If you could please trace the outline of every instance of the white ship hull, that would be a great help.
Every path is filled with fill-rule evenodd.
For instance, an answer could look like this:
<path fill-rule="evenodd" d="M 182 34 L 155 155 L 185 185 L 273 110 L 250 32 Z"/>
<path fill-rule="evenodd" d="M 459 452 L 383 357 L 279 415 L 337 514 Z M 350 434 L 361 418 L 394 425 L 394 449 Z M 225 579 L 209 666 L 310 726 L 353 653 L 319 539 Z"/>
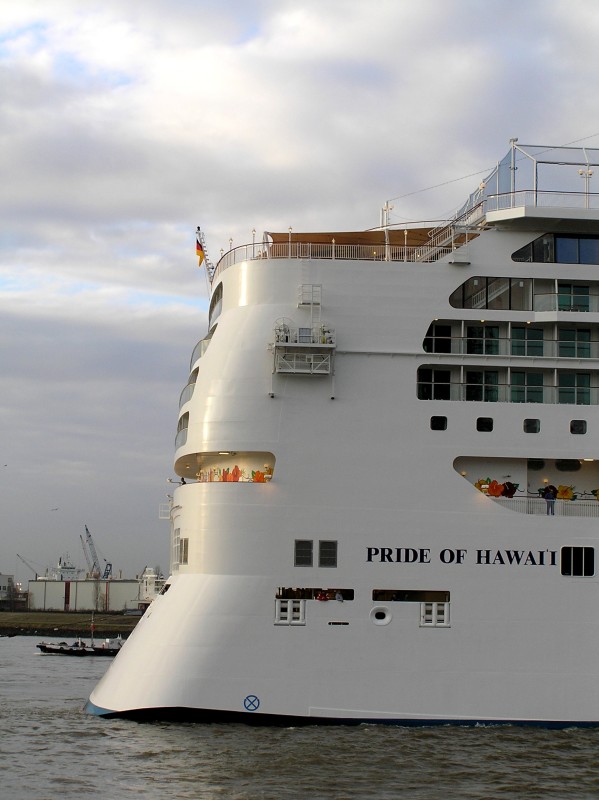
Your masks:
<path fill-rule="evenodd" d="M 288 254 L 277 241 L 222 262 L 214 278 L 210 337 L 191 366 L 193 382 L 181 405 L 175 469 L 186 482 L 175 489 L 171 511 L 172 575 L 90 697 L 89 710 L 100 715 L 288 724 L 376 722 L 410 724 L 519 722 L 552 725 L 599 724 L 597 582 L 594 553 L 598 545 L 597 397 L 599 315 L 592 298 L 599 295 L 598 264 L 514 261 L 512 254 L 551 231 L 566 229 L 589 241 L 599 234 L 599 213 L 584 208 L 571 212 L 524 207 L 487 214 L 482 224 L 461 226 L 462 238 L 424 260 L 412 246 L 401 261 L 390 247 L 356 258 L 337 240 L 325 251 L 290 240 Z M 475 276 L 510 281 L 509 303 L 501 283 L 486 284 L 486 299 L 455 304 L 456 291 Z M 585 309 L 560 308 L 564 272 L 590 301 Z M 556 307 L 545 311 L 536 279 L 555 287 Z M 538 492 L 546 483 L 559 489 L 553 516 Z M 449 325 L 448 346 L 434 341 L 433 325 Z M 517 297 L 521 282 L 531 281 L 530 310 Z M 524 328 L 543 330 L 541 350 Z M 575 349 L 564 346 L 575 329 Z M 435 378 L 452 373 L 446 387 Z"/>

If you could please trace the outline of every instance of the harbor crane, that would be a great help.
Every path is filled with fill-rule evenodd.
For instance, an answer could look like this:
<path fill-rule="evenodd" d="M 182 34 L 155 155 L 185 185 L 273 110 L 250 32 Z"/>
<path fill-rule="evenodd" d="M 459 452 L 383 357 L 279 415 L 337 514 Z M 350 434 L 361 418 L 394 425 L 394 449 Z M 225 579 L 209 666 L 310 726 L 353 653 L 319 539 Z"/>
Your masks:
<path fill-rule="evenodd" d="M 90 577 L 100 578 L 100 562 L 92 536 L 86 524 L 85 527 L 85 542 L 81 535 L 80 538 L 88 566 Z M 105 565 L 101 579 L 105 580 L 111 577 L 112 573 L 112 564 L 104 559 Z"/>
<path fill-rule="evenodd" d="M 38 577 L 38 571 L 27 561 L 19 554 L 17 552 L 17 557 L 34 573 L 35 577 L 36 581 Z"/>

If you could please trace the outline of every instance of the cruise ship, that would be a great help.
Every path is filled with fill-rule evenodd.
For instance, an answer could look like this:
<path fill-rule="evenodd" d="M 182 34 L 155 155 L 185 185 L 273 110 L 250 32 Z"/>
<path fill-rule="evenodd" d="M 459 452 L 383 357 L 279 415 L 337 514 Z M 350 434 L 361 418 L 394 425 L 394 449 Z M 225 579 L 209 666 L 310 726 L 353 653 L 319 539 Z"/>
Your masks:
<path fill-rule="evenodd" d="M 376 231 L 300 233 L 289 227 L 230 250 L 209 271 L 211 286 L 208 331 L 192 350 L 189 376 L 180 397 L 174 464 L 177 483 L 170 507 L 171 576 L 89 698 L 87 710 L 100 716 L 288 725 L 382 723 L 405 725 L 522 723 L 552 726 L 599 725 L 599 586 L 596 550 L 599 544 L 599 194 L 592 192 L 599 151 L 582 147 L 527 146 L 512 139 L 508 151 L 453 218 L 440 224 L 392 226 L 385 213 Z"/>

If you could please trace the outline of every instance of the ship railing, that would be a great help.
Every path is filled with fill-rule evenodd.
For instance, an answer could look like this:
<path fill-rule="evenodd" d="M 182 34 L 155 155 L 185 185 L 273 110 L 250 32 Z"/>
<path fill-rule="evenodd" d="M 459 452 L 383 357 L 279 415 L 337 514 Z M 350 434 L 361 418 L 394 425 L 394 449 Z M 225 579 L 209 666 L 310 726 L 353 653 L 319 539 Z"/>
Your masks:
<path fill-rule="evenodd" d="M 564 404 L 582 406 L 599 405 L 599 385 L 582 385 L 577 375 L 572 374 L 572 385 L 554 386 L 534 384 L 508 383 L 491 382 L 491 378 L 484 383 L 460 382 L 418 381 L 418 398 L 424 400 L 445 400 L 496 403 L 519 403 Z M 536 371 L 532 374 L 525 373 L 527 379 L 534 375 L 535 377 L 540 374 Z M 555 373 L 549 369 L 545 374 L 550 377 Z"/>
<path fill-rule="evenodd" d="M 578 338 L 574 339 L 544 339 L 505 337 L 485 337 L 461 336 L 444 337 L 432 334 L 424 339 L 424 351 L 431 354 L 502 356 L 535 357 L 565 359 L 569 358 L 584 359 L 599 359 L 599 340 Z M 525 328 L 527 332 L 531 329 Z"/>
<path fill-rule="evenodd" d="M 190 361 L 190 370 L 196 361 L 203 356 L 207 349 L 209 345 L 211 340 L 211 336 L 203 339 L 198 342 L 194 348 Z"/>
<path fill-rule="evenodd" d="M 186 444 L 187 440 L 188 428 L 183 428 L 177 432 L 175 440 L 175 449 L 176 449 Z"/>
<path fill-rule="evenodd" d="M 592 210 L 599 210 L 599 194 L 583 192 L 545 191 L 533 190 L 522 190 L 513 192 L 487 195 L 485 202 L 485 213 L 524 207 L 587 209 Z"/>
<path fill-rule="evenodd" d="M 599 517 L 599 502 L 595 499 L 590 500 L 578 499 L 574 500 L 556 499 L 554 503 L 554 515 L 562 517 L 580 517 L 595 518 Z M 490 500 L 506 509 L 519 513 L 533 515 L 547 515 L 547 501 L 540 497 L 520 497 L 508 498 L 500 497 L 496 498 L 486 495 Z"/>
<path fill-rule="evenodd" d="M 196 384 L 195 383 L 190 383 L 185 386 L 180 395 L 179 404 L 179 411 L 183 405 L 191 399 L 194 393 L 195 388 Z"/>
<path fill-rule="evenodd" d="M 275 243 L 260 246 L 249 244 L 236 247 L 224 254 L 218 263 L 211 278 L 212 282 L 226 269 L 234 264 L 246 261 L 269 259 L 334 260 L 383 261 L 404 262 L 418 262 L 435 261 L 443 256 L 452 253 L 452 245 L 434 248 L 429 244 L 416 247 L 408 247 L 401 245 L 382 245 L 373 246 L 358 244 L 338 244 L 333 240 L 329 243 L 311 243 L 307 242 Z"/>
<path fill-rule="evenodd" d="M 331 368 L 331 358 L 329 354 L 323 354 L 315 353 L 311 354 L 299 353 L 286 353 L 284 354 L 277 354 L 275 362 L 275 371 L 278 373 L 285 373 L 326 374 L 330 374 Z"/>
<path fill-rule="evenodd" d="M 284 323 L 276 326 L 274 332 L 276 345 L 294 344 L 305 345 L 335 345 L 336 339 L 335 330 L 327 326 L 303 327 L 293 328 Z"/>

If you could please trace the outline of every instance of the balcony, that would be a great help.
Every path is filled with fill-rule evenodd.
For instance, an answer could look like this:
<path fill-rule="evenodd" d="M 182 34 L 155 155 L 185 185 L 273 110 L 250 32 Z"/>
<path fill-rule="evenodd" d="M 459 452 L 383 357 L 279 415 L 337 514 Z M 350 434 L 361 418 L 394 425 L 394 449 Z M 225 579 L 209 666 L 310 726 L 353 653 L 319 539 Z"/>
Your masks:
<path fill-rule="evenodd" d="M 196 383 L 190 383 L 185 386 L 181 393 L 179 401 L 179 411 L 183 405 L 191 399 L 194 393 Z"/>
<path fill-rule="evenodd" d="M 503 497 L 495 498 L 487 495 L 488 499 L 506 509 L 513 512 L 532 515 L 547 515 L 547 505 L 545 499 L 538 497 L 521 497 L 507 498 Z M 556 517 L 576 517 L 595 518 L 599 517 L 599 502 L 595 500 L 559 500 L 555 500 L 554 511 Z"/>

